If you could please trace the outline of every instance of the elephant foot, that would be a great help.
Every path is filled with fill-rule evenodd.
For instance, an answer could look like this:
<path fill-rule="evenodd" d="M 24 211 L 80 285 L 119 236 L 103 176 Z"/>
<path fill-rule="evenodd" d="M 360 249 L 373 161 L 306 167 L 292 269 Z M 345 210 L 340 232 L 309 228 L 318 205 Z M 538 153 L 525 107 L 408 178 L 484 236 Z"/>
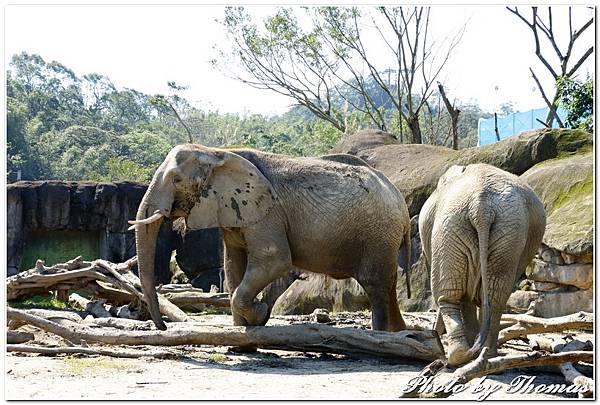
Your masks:
<path fill-rule="evenodd" d="M 267 322 L 270 315 L 269 306 L 264 303 L 257 302 L 253 304 L 249 310 L 242 312 L 238 312 L 234 311 L 234 325 L 247 326 L 264 326 Z"/>
<path fill-rule="evenodd" d="M 472 359 L 472 358 L 469 352 L 470 347 L 464 337 L 451 339 L 448 344 L 448 364 L 452 366 L 458 366 L 468 362 Z"/>
<path fill-rule="evenodd" d="M 246 318 L 251 325 L 258 326 L 263 326 L 267 323 L 270 314 L 269 307 L 266 303 L 255 303 L 253 306 L 251 319 Z"/>

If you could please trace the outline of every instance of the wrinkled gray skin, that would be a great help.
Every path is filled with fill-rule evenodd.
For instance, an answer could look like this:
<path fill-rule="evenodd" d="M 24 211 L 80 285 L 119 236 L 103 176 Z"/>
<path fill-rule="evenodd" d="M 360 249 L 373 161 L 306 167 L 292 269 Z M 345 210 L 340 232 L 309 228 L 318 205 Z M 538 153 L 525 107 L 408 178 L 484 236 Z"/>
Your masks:
<path fill-rule="evenodd" d="M 338 162 L 347 159 L 339 155 L 321 158 L 295 158 L 245 149 L 225 150 L 189 144 L 173 148 L 157 171 L 139 207 L 135 224 L 139 271 L 143 292 L 153 320 L 159 329 L 167 329 L 160 316 L 154 283 L 154 256 L 158 231 L 163 218 L 184 218 L 188 230 L 219 226 L 223 229 L 225 248 L 225 274 L 228 290 L 232 292 L 231 307 L 235 325 L 265 325 L 270 315 L 270 307 L 254 299 L 269 283 L 287 274 L 292 265 L 307 271 L 326 274 L 337 279 L 355 277 L 371 300 L 373 329 L 396 331 L 405 328 L 396 300 L 397 255 L 403 241 L 408 240 L 407 248 L 410 252 L 410 222 L 404 198 L 391 182 L 379 172 L 358 161 L 350 161 L 351 165 Z"/>
<path fill-rule="evenodd" d="M 496 354 L 500 319 L 516 281 L 523 273 L 539 247 L 545 230 L 546 217 L 543 205 L 533 191 L 516 176 L 487 164 L 474 164 L 466 166 L 452 166 L 439 180 L 437 188 L 423 206 L 419 218 L 419 230 L 423 248 L 423 256 L 431 270 L 431 285 L 433 297 L 439 308 L 436 328 L 441 334 L 445 328 L 448 334 L 448 362 L 452 365 L 462 364 L 476 357 L 484 347 L 488 347 L 488 357 Z M 478 322 L 476 306 L 480 307 L 480 326 Z"/>

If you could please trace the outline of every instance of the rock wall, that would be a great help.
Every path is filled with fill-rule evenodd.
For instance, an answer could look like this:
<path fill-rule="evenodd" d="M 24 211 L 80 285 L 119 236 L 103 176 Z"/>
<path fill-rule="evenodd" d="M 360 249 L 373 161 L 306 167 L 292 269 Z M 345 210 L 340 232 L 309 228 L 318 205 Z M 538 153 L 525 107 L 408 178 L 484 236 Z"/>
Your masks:
<path fill-rule="evenodd" d="M 404 194 L 412 217 L 413 266 L 410 272 L 412 299 L 406 297 L 405 277 L 402 269 L 398 270 L 397 294 L 400 308 L 404 311 L 425 311 L 434 308 L 430 286 L 429 271 L 418 259 L 420 255 L 420 241 L 416 224 L 421 207 L 435 188 L 439 177 L 453 164 L 487 163 L 524 177 L 546 205 L 548 223 L 543 246 L 528 273 L 528 279 L 522 280 L 520 289 L 514 293 L 509 301 L 508 310 L 514 312 L 528 312 L 539 316 L 550 317 L 583 310 L 592 311 L 591 277 L 592 273 L 593 231 L 592 160 L 591 156 L 592 136 L 584 131 L 564 129 L 543 129 L 522 133 L 491 145 L 457 151 L 439 146 L 407 144 L 399 144 L 393 136 L 382 131 L 368 130 L 346 137 L 330 152 L 356 155 L 384 173 Z M 310 313 L 318 307 L 338 311 L 368 308 L 362 289 L 354 281 L 332 280 L 322 275 L 310 275 L 307 280 L 296 280 L 275 304 L 274 313 Z M 548 261 L 548 249 L 554 252 L 552 257 L 561 257 L 556 261 Z M 400 255 L 399 266 L 404 267 L 405 259 Z M 347 297 L 341 301 L 342 290 Z"/>
<path fill-rule="evenodd" d="M 580 130 L 560 129 L 541 129 L 522 133 L 490 145 L 459 150 L 455 150 L 440 146 L 416 144 L 399 144 L 391 135 L 381 131 L 363 131 L 344 138 L 331 152 L 352 154 L 358 156 L 377 169 L 381 171 L 395 184 L 405 197 L 411 216 L 418 215 L 423 204 L 436 187 L 439 178 L 452 164 L 464 165 L 474 163 L 487 163 L 517 175 L 521 175 L 537 163 L 579 150 L 591 150 L 592 138 L 587 132 Z"/>
<path fill-rule="evenodd" d="M 509 301 L 509 307 L 513 312 L 526 313 L 543 317 L 561 316 L 579 311 L 593 312 L 593 243 L 594 239 L 593 218 L 593 154 L 589 153 L 568 154 L 538 164 L 520 176 L 526 180 L 543 202 L 547 213 L 547 224 L 542 246 L 536 258 L 526 272 L 526 277 L 519 284 L 519 289 L 513 293 Z"/>
<path fill-rule="evenodd" d="M 135 218 L 138 206 L 146 190 L 147 185 L 131 182 L 105 183 L 49 181 L 26 181 L 7 185 L 7 246 L 8 276 L 24 270 L 21 265 L 29 234 L 47 234 L 48 238 L 52 238 L 52 233 L 58 231 L 74 231 L 95 232 L 99 235 L 100 257 L 115 262 L 122 262 L 135 255 L 135 235 L 133 231 L 128 231 L 128 220 Z M 222 249 L 218 230 L 206 230 L 190 232 L 183 238 L 172 230 L 171 222 L 165 221 L 161 228 L 157 244 L 155 277 L 157 283 L 168 283 L 171 278 L 169 264 L 172 250 L 177 249 L 180 254 L 177 260 L 190 279 L 198 277 L 205 270 L 222 268 Z"/>

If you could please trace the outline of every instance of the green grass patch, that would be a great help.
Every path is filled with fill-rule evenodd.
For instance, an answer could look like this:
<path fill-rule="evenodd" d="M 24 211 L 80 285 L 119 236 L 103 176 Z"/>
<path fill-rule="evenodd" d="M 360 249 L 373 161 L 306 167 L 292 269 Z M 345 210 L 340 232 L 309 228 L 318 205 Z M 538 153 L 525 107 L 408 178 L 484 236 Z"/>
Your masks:
<path fill-rule="evenodd" d="M 222 363 L 227 361 L 230 360 L 227 356 L 221 353 L 213 353 L 208 356 L 207 361 L 210 363 Z"/>
<path fill-rule="evenodd" d="M 36 295 L 26 299 L 22 300 L 13 300 L 9 301 L 9 306 L 17 308 L 31 308 L 54 309 L 70 309 L 74 308 L 67 303 L 58 300 L 50 293 L 47 295 Z"/>

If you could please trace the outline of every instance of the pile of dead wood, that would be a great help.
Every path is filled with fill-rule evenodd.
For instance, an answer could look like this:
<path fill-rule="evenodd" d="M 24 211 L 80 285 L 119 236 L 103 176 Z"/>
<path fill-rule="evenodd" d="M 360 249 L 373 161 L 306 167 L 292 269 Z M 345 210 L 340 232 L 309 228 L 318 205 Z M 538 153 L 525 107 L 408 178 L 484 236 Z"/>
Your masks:
<path fill-rule="evenodd" d="M 568 333 L 560 337 L 550 337 L 546 335 L 570 331 L 593 331 L 593 314 L 581 311 L 570 315 L 553 318 L 540 318 L 528 315 L 515 315 L 503 314 L 502 319 L 505 328 L 500 331 L 498 341 L 499 347 L 514 339 L 527 342 L 530 350 L 520 353 L 489 358 L 485 348 L 476 359 L 458 368 L 435 383 L 438 387 L 462 385 L 474 379 L 506 370 L 518 368 L 557 366 L 569 384 L 577 384 L 581 387 L 578 397 L 592 397 L 594 392 L 594 382 L 589 376 L 593 375 L 593 344 L 590 340 L 584 341 L 578 339 L 575 333 Z M 432 378 L 436 376 L 443 370 L 450 370 L 445 359 L 437 359 L 422 370 L 419 377 Z M 451 396 L 452 391 L 421 392 L 417 386 L 415 389 L 404 393 L 403 397 L 438 398 Z"/>
<path fill-rule="evenodd" d="M 182 310 L 200 304 L 221 307 L 229 306 L 228 294 L 205 293 L 188 285 L 165 285 L 157 288 L 161 313 L 170 321 L 166 331 L 157 330 L 151 321 L 145 320 L 143 297 L 138 277 L 131 271 L 137 264 L 135 257 L 124 263 L 115 264 L 102 260 L 86 262 L 79 257 L 68 262 L 47 267 L 39 260 L 35 269 L 7 278 L 7 299 L 20 299 L 36 294 L 54 291 L 59 299 L 68 300 L 83 308 L 86 312 L 7 308 L 8 351 L 27 352 L 53 355 L 61 353 L 78 353 L 125 357 L 151 356 L 161 358 L 176 356 L 175 352 L 166 349 L 132 350 L 133 347 L 149 346 L 213 345 L 298 351 L 339 353 L 351 356 L 371 356 L 432 362 L 422 371 L 421 376 L 432 377 L 447 369 L 443 345 L 436 332 L 432 330 L 434 314 L 405 314 L 406 322 L 410 330 L 394 333 L 365 329 L 365 322 L 350 326 L 338 315 L 331 317 L 321 313 L 303 316 L 280 317 L 293 324 L 257 327 L 207 325 Z M 503 315 L 499 340 L 500 346 L 516 339 L 528 342 L 530 347 L 525 353 L 487 358 L 485 352 L 472 362 L 455 370 L 449 377 L 461 383 L 486 375 L 512 368 L 535 367 L 553 365 L 558 366 L 568 382 L 588 387 L 583 396 L 593 395 L 593 381 L 582 373 L 582 362 L 593 363 L 593 348 L 591 342 L 571 337 L 555 340 L 547 338 L 544 334 L 593 329 L 593 317 L 591 313 L 580 312 L 568 316 L 546 319 L 525 315 Z M 33 339 L 33 334 L 17 330 L 26 323 L 62 338 L 67 344 L 56 348 L 24 343 Z M 94 299 L 86 299 L 74 290 L 88 292 Z M 406 396 L 420 396 L 418 392 L 408 392 Z"/>
<path fill-rule="evenodd" d="M 95 317 L 116 317 L 132 319 L 148 319 L 141 291 L 140 280 L 132 271 L 137 265 L 137 256 L 123 263 L 115 264 L 105 260 L 83 261 L 80 256 L 72 260 L 48 267 L 39 259 L 34 268 L 7 278 L 6 284 L 7 300 L 20 300 L 39 294 L 46 294 L 50 291 L 56 294 L 57 299 L 77 305 Z M 159 286 L 157 290 L 161 313 L 172 321 L 185 321 L 187 317 L 185 310 L 200 311 L 207 305 L 221 308 L 230 306 L 228 294 L 218 293 L 207 293 L 188 284 L 169 284 Z M 94 298 L 90 300 L 82 296 L 77 292 L 83 292 Z"/>

